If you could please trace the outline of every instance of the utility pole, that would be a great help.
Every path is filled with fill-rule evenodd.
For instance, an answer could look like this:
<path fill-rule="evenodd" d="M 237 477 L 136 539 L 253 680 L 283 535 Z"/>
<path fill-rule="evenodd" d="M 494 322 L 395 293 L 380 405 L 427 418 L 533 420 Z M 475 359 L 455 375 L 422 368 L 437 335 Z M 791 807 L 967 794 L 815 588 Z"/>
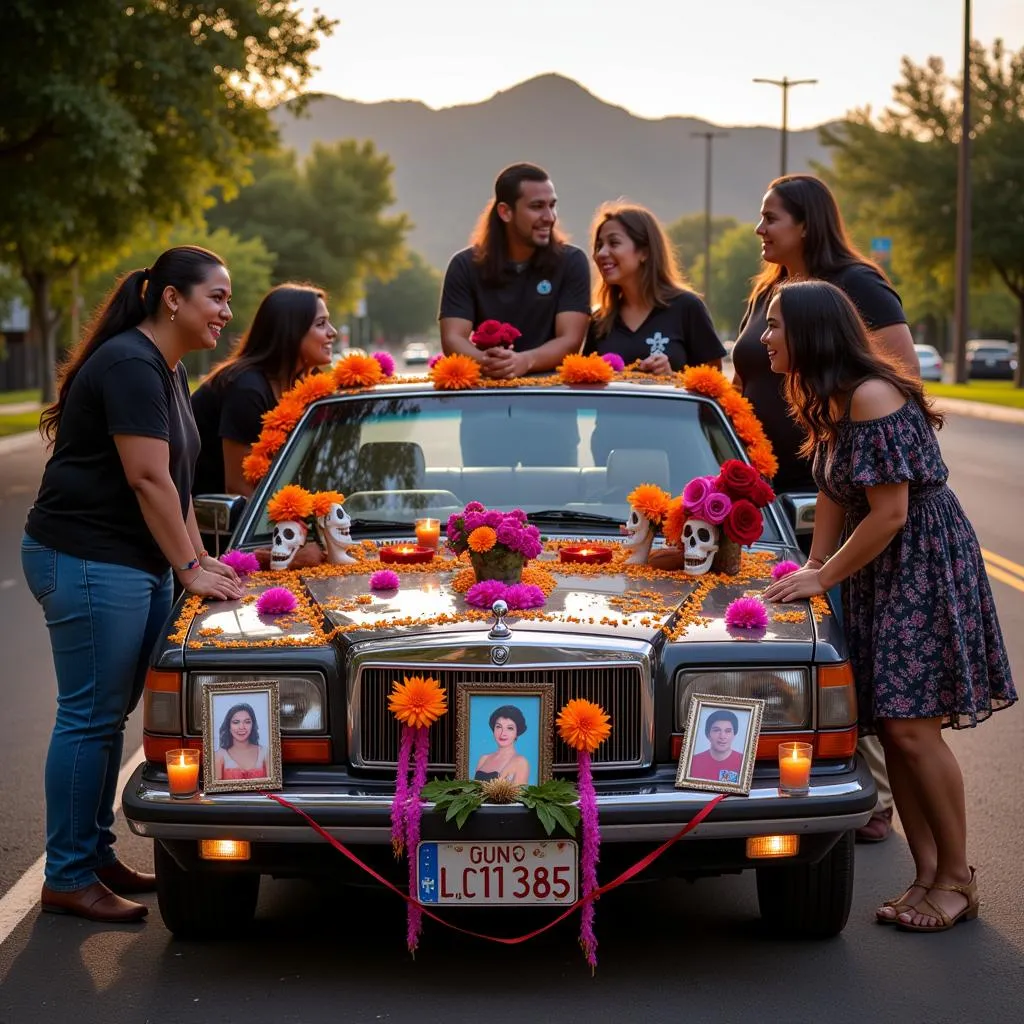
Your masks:
<path fill-rule="evenodd" d="M 964 0 L 963 51 L 962 111 L 958 152 L 957 201 L 956 231 L 954 337 L 954 382 L 967 383 L 966 348 L 969 329 L 969 287 L 971 256 L 971 196 L 970 135 L 971 125 L 970 108 L 971 72 L 970 59 L 971 29 L 971 0 Z"/>
<path fill-rule="evenodd" d="M 780 165 L 780 176 L 784 176 L 787 172 L 787 144 L 788 122 L 788 92 L 791 87 L 806 84 L 817 84 L 818 79 L 807 79 L 791 80 L 785 76 L 780 80 L 761 78 L 754 78 L 753 82 L 761 84 L 770 84 L 781 88 L 782 92 L 781 156 Z"/>
<path fill-rule="evenodd" d="M 702 132 L 691 132 L 691 137 L 703 138 L 705 142 L 705 199 L 704 250 L 705 262 L 704 267 L 703 296 L 705 305 L 710 307 L 711 265 L 711 222 L 712 200 L 712 145 L 714 139 L 728 137 L 729 132 L 717 131 L 706 131 Z"/>

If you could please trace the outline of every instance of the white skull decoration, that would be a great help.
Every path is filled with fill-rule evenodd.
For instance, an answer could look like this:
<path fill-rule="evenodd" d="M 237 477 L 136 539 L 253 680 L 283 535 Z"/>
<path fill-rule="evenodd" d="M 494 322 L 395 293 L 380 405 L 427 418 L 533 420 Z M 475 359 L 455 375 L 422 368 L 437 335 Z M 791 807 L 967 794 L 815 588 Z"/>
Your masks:
<path fill-rule="evenodd" d="M 306 541 L 308 529 L 305 523 L 293 520 L 284 520 L 274 525 L 271 553 L 271 570 L 283 570 L 288 568 L 297 553 Z"/>
<path fill-rule="evenodd" d="M 327 562 L 334 564 L 350 564 L 358 561 L 346 551 L 354 543 L 351 537 L 351 519 L 340 503 L 332 503 L 326 515 L 317 517 L 316 522 L 320 541 L 327 553 Z"/>
<path fill-rule="evenodd" d="M 684 526 L 681 545 L 684 555 L 684 573 L 692 575 L 701 575 L 710 570 L 715 555 L 719 548 L 719 527 L 699 518 L 686 519 Z"/>
<path fill-rule="evenodd" d="M 623 547 L 633 549 L 626 559 L 624 564 L 646 564 L 654 538 L 654 531 L 649 520 L 633 508 L 625 525 L 619 529 L 626 538 L 623 542 Z"/>

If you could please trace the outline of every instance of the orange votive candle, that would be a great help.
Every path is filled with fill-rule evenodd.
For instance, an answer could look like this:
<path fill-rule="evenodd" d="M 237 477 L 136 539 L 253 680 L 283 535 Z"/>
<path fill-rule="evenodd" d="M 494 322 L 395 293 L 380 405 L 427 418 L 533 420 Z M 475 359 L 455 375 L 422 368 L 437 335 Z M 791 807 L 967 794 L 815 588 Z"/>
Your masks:
<path fill-rule="evenodd" d="M 808 791 L 812 758 L 812 744 L 803 742 L 784 742 L 779 744 L 778 755 L 780 778 L 780 789 L 784 792 L 802 793 Z"/>
<path fill-rule="evenodd" d="M 173 749 L 166 752 L 166 763 L 170 796 L 181 798 L 187 798 L 193 796 L 198 788 L 199 766 L 199 757 L 200 751 L 195 749 Z"/>
<path fill-rule="evenodd" d="M 415 520 L 415 533 L 418 544 L 425 547 L 429 547 L 435 550 L 438 548 L 440 537 L 440 522 L 438 519 L 426 518 Z"/>

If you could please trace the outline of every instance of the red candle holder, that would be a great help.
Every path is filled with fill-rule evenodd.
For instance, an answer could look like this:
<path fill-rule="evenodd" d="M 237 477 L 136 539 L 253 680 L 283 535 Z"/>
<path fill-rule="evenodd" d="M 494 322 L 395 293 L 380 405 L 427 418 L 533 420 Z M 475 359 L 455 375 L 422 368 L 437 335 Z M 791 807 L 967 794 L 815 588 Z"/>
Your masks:
<path fill-rule="evenodd" d="M 423 564 L 428 563 L 435 557 L 435 551 L 431 548 L 416 544 L 402 544 L 382 547 L 379 551 L 380 562 L 387 564 Z"/>
<path fill-rule="evenodd" d="M 559 551 L 560 562 L 565 562 L 589 564 L 605 564 L 611 562 L 613 555 L 612 549 L 606 546 L 593 544 L 583 544 L 579 545 L 570 545 L 561 547 Z"/>

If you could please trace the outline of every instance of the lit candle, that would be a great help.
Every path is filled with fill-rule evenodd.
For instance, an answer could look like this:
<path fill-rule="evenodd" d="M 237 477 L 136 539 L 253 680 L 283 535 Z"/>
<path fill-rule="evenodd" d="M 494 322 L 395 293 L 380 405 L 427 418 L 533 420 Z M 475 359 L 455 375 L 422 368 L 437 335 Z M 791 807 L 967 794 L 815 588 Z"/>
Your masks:
<path fill-rule="evenodd" d="M 189 798 L 195 795 L 198 787 L 199 767 L 199 750 L 191 749 L 174 749 L 167 752 L 166 757 L 169 791 L 172 797 L 179 798 Z"/>
<path fill-rule="evenodd" d="M 415 532 L 417 541 L 419 545 L 436 550 L 438 547 L 440 539 L 440 520 L 429 518 L 415 520 Z"/>
<path fill-rule="evenodd" d="M 419 545 L 402 544 L 404 545 L 384 546 L 379 551 L 380 561 L 386 564 L 396 563 L 401 564 L 421 564 L 431 562 L 437 553 L 431 548 Z"/>
<path fill-rule="evenodd" d="M 779 743 L 778 754 L 780 777 L 780 791 L 785 794 L 796 795 L 804 795 L 808 792 L 812 757 L 812 747 L 810 743 L 796 742 Z"/>
<path fill-rule="evenodd" d="M 572 562 L 588 564 L 606 564 L 612 560 L 612 551 L 609 547 L 598 545 L 567 545 L 560 548 L 559 553 L 559 559 L 563 562 Z"/>

